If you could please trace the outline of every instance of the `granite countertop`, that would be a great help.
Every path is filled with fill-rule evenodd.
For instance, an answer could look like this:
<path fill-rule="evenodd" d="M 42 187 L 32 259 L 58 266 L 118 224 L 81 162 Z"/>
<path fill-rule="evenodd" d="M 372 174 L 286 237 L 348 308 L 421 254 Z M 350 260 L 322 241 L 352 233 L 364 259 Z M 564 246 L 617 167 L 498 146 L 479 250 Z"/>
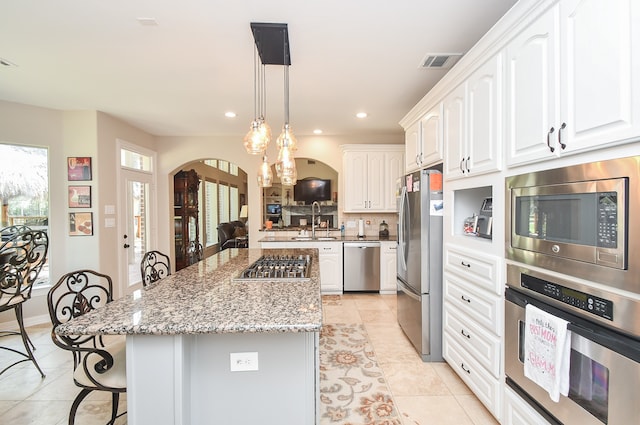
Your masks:
<path fill-rule="evenodd" d="M 56 333 L 64 335 L 72 334 L 97 335 L 164 335 L 226 333 L 287 332 L 318 332 L 322 325 L 321 295 L 317 249 L 228 249 L 173 274 L 149 286 L 57 327 Z M 310 279 L 305 281 L 233 281 L 241 271 L 260 257 L 266 251 L 283 255 L 312 255 Z"/>
<path fill-rule="evenodd" d="M 318 243 L 328 242 L 396 242 L 397 238 L 394 234 L 386 238 L 381 238 L 377 236 L 367 236 L 363 238 L 359 238 L 355 235 L 347 235 L 342 237 L 338 236 L 333 239 L 324 239 L 324 230 L 320 234 L 316 233 L 316 238 L 312 239 L 311 237 L 302 239 L 295 239 L 295 236 L 267 236 L 257 241 L 260 242 L 320 242 Z"/>

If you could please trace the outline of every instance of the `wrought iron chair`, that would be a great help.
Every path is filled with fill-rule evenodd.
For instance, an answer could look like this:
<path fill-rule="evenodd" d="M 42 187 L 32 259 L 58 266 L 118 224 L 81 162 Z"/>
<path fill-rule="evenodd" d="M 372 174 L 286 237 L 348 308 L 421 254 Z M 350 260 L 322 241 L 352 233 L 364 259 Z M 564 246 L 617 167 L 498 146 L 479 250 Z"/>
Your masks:
<path fill-rule="evenodd" d="M 196 243 L 195 241 L 191 241 L 187 250 L 187 253 L 190 265 L 198 262 L 203 260 L 204 256 L 204 249 L 202 243 Z"/>
<path fill-rule="evenodd" d="M 14 233 L 12 237 L 0 244 L 0 313 L 13 309 L 18 323 L 19 331 L 0 331 L 0 336 L 20 335 L 26 352 L 24 352 L 8 347 L 0 346 L 0 348 L 18 354 L 23 357 L 0 371 L 0 375 L 13 366 L 26 361 L 32 361 L 44 379 L 44 373 L 38 364 L 33 353 L 35 347 L 28 335 L 24 326 L 22 304 L 31 298 L 32 288 L 46 260 L 48 249 L 48 237 L 45 231 L 34 231 L 28 230 L 20 233 Z"/>
<path fill-rule="evenodd" d="M 0 229 L 0 235 L 3 242 L 7 241 L 12 238 L 17 234 L 32 230 L 31 228 L 25 225 L 13 225 Z"/>
<path fill-rule="evenodd" d="M 141 274 L 143 286 L 146 286 L 155 282 L 171 274 L 171 267 L 170 258 L 166 255 L 159 251 L 153 250 L 145 253 L 141 262 Z"/>
<path fill-rule="evenodd" d="M 74 365 L 73 379 L 75 384 L 82 389 L 73 402 L 69 416 L 69 424 L 74 425 L 76 412 L 82 400 L 93 391 L 106 391 L 112 393 L 112 415 L 109 424 L 113 424 L 117 418 L 126 413 L 117 414 L 120 394 L 126 392 L 126 358 L 124 337 L 118 337 L 98 335 L 57 335 L 55 330 L 59 325 L 103 306 L 113 300 L 113 286 L 111 278 L 107 275 L 85 269 L 64 274 L 50 290 L 47 297 L 49 312 L 53 326 L 51 334 L 54 344 L 73 353 Z"/>

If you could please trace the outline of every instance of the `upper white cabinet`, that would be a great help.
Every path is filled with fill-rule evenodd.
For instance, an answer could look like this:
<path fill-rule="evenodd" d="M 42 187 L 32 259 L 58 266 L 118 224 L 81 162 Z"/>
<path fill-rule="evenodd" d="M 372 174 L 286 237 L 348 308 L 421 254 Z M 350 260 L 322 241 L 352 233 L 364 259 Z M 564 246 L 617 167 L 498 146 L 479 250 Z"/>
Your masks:
<path fill-rule="evenodd" d="M 396 212 L 396 201 L 395 194 L 397 178 L 403 174 L 404 166 L 404 145 L 344 145 L 343 149 L 343 172 L 344 212 Z"/>
<path fill-rule="evenodd" d="M 487 173 L 500 170 L 501 164 L 502 130 L 502 120 L 500 115 L 502 111 L 502 55 L 498 54 L 490 59 L 472 73 L 467 80 L 458 86 L 443 101 L 443 135 L 445 150 L 445 178 L 452 179 Z"/>
<path fill-rule="evenodd" d="M 406 172 L 409 173 L 431 165 L 439 163 L 443 160 L 442 125 L 441 126 L 442 106 L 440 103 L 428 112 L 418 121 L 408 128 L 405 134 L 405 149 Z"/>
<path fill-rule="evenodd" d="M 563 0 L 547 10 L 534 22 L 518 34 L 506 47 L 507 91 L 506 121 L 507 141 L 506 161 L 509 166 L 533 162 L 561 155 L 601 147 L 635 137 L 640 129 L 640 83 L 639 54 L 633 55 L 638 49 L 638 37 L 631 25 L 639 9 L 631 7 L 632 0 L 605 2 L 594 0 Z"/>

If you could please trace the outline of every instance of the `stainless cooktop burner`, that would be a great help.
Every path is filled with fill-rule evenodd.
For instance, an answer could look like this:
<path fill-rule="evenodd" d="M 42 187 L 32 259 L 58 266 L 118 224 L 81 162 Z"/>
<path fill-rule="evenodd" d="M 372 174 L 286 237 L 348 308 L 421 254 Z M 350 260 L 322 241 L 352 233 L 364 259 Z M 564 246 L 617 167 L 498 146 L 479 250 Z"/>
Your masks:
<path fill-rule="evenodd" d="M 279 280 L 284 279 L 309 280 L 311 260 L 311 255 L 288 256 L 280 255 L 263 255 L 250 266 L 241 272 L 235 280 L 253 280 L 257 279 L 266 280 Z"/>

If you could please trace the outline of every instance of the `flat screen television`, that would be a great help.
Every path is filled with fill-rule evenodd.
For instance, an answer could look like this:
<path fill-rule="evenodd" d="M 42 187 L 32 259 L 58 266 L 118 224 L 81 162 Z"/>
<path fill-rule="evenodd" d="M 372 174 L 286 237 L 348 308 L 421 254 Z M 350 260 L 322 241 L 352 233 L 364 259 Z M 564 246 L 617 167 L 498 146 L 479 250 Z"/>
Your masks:
<path fill-rule="evenodd" d="M 303 180 L 298 180 L 294 188 L 294 201 L 299 202 L 303 202 L 307 205 L 311 204 L 315 201 L 326 201 L 331 200 L 331 180 L 325 179 L 305 179 Z"/>
<path fill-rule="evenodd" d="M 331 201 L 331 180 L 319 179 L 306 179 L 304 180 L 299 180 L 293 188 L 293 200 L 297 202 L 304 202 L 306 206 L 311 204 L 315 201 Z"/>
<path fill-rule="evenodd" d="M 281 213 L 281 204 L 267 204 L 266 206 L 268 216 L 269 215 L 280 215 Z"/>

